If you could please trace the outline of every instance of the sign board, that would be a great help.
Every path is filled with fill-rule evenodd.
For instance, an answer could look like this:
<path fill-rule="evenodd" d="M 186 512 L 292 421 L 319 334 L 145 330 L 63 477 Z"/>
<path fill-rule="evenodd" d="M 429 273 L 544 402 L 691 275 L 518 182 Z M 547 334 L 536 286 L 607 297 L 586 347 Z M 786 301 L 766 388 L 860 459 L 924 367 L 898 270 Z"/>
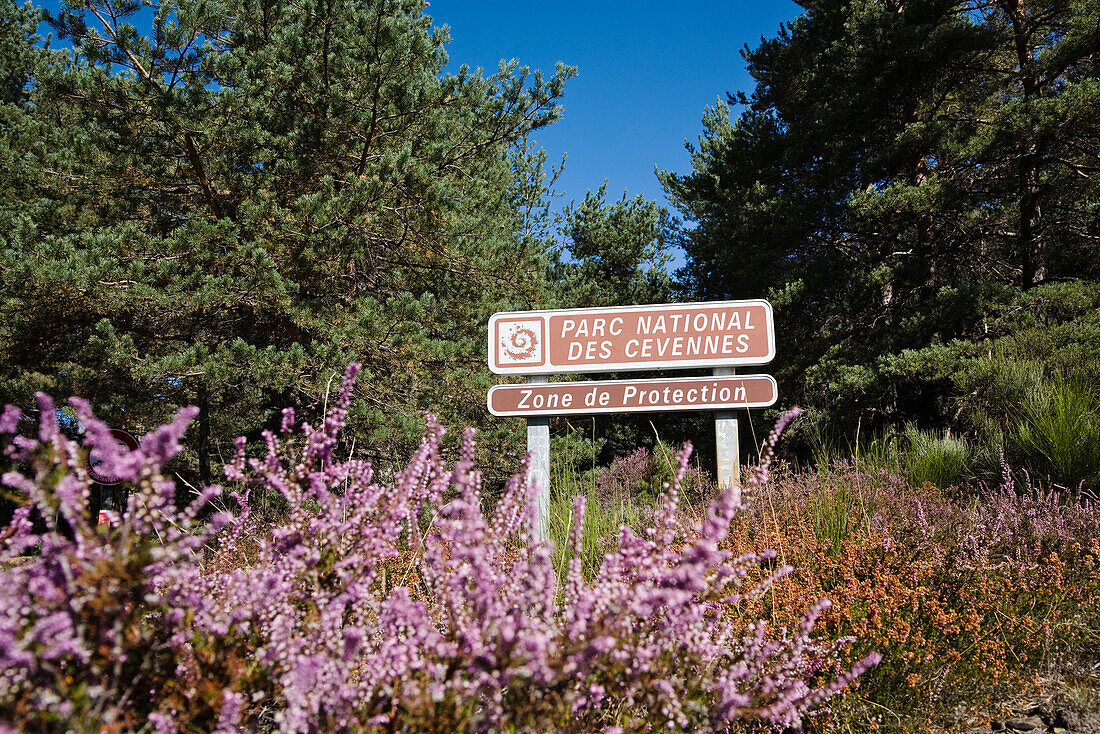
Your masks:
<path fill-rule="evenodd" d="M 706 377 L 520 384 L 493 386 L 488 393 L 487 404 L 490 413 L 499 416 L 539 416 L 642 412 L 703 410 L 765 407 L 776 403 L 778 394 L 776 380 L 769 375 L 740 375 L 725 377 Z"/>
<path fill-rule="evenodd" d="M 119 483 L 120 479 L 115 476 L 98 472 L 100 461 L 92 461 L 90 455 L 87 461 L 87 469 L 92 480 L 100 484 L 109 486 Z M 136 438 L 129 433 L 121 429 L 111 428 L 110 434 L 114 440 L 130 451 L 137 449 L 139 444 Z"/>
<path fill-rule="evenodd" d="M 494 373 L 529 375 L 708 367 L 765 364 L 775 356 L 775 338 L 771 305 L 765 300 L 734 301 L 497 313 L 490 318 L 488 329 L 489 367 Z"/>

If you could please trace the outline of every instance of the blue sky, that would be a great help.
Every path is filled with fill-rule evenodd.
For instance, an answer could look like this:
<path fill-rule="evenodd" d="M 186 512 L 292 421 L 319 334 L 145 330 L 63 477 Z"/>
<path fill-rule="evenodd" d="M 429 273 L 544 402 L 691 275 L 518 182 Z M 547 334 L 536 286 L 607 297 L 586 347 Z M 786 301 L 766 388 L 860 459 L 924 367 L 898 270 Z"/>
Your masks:
<path fill-rule="evenodd" d="M 567 152 L 566 168 L 556 187 L 564 195 L 558 205 L 597 189 L 607 177 L 609 198 L 619 198 L 624 190 L 666 203 L 653 167 L 683 173 L 690 171 L 690 159 L 683 142 L 698 140 L 704 108 L 730 92 L 753 89 L 740 52 L 746 43 L 755 48 L 762 36 L 774 36 L 782 23 L 796 17 L 802 9 L 790 0 L 682 0 L 678 2 L 603 0 L 572 0 L 513 2 L 497 0 L 432 0 L 427 10 L 437 25 L 449 24 L 453 41 L 448 47 L 451 71 L 463 63 L 495 71 L 500 60 L 513 58 L 548 75 L 559 60 L 578 68 L 578 76 L 566 84 L 563 119 L 534 136 L 556 163 Z"/>

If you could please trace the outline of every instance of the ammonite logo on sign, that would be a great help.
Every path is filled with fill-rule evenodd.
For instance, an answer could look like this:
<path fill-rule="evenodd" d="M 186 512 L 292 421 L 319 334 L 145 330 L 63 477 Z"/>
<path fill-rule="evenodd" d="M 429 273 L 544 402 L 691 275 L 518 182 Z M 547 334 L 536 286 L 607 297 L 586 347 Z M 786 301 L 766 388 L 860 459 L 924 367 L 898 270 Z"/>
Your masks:
<path fill-rule="evenodd" d="M 508 365 L 540 366 L 545 363 L 544 348 L 544 321 L 540 319 L 501 319 L 495 322 L 495 337 L 498 349 L 497 354 L 501 364 Z"/>

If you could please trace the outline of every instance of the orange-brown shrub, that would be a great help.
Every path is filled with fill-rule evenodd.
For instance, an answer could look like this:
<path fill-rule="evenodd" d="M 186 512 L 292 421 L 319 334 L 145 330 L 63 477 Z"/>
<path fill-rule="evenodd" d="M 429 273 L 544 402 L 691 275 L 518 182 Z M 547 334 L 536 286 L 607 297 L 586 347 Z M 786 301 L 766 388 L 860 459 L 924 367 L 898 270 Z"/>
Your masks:
<path fill-rule="evenodd" d="M 727 543 L 734 553 L 775 547 L 778 562 L 795 568 L 762 598 L 743 602 L 739 613 L 768 615 L 778 623 L 795 626 L 804 600 L 826 596 L 835 604 L 822 617 L 823 628 L 836 637 L 855 637 L 846 654 L 856 658 L 872 649 L 882 653 L 883 662 L 860 679 L 845 701 L 832 708 L 868 728 L 903 728 L 918 716 L 944 714 L 962 701 L 973 707 L 1004 690 L 1100 654 L 1100 510 L 1086 499 L 1006 484 L 971 495 L 948 493 L 930 485 L 914 489 L 899 477 L 841 464 L 823 472 L 778 471 L 772 482 L 756 490 Z"/>

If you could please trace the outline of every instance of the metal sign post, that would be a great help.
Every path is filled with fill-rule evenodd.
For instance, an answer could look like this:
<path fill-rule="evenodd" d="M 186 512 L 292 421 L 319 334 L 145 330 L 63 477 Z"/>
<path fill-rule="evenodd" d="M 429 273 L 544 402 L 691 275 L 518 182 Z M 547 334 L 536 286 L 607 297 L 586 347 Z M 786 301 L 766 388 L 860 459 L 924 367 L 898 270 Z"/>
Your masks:
<path fill-rule="evenodd" d="M 732 488 L 739 501 L 741 487 L 739 450 L 739 426 L 735 413 L 731 410 L 720 410 L 715 412 L 715 427 L 718 483 L 720 488 Z M 715 377 L 727 377 L 734 374 L 734 369 L 729 367 L 720 367 L 713 370 Z"/>
<path fill-rule="evenodd" d="M 549 469 L 550 465 L 549 454 L 550 445 L 549 434 L 549 416 L 545 417 L 532 417 L 527 419 L 527 450 L 531 457 L 528 473 L 528 484 L 538 487 L 535 501 L 537 512 L 535 535 L 536 539 L 546 539 L 548 535 L 549 485 Z M 548 382 L 548 377 L 539 375 L 527 377 L 528 384 L 544 384 Z"/>

